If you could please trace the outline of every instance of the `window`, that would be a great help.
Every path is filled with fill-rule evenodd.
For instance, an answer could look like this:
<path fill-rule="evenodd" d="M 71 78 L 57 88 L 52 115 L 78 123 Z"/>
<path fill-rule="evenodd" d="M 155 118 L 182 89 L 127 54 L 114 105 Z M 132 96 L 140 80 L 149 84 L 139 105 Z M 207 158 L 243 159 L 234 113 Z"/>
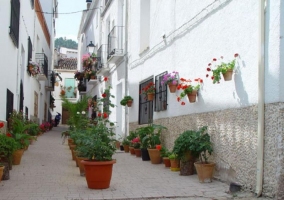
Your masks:
<path fill-rule="evenodd" d="M 10 116 L 10 115 L 13 111 L 13 106 L 14 100 L 13 102 L 14 94 L 8 89 L 7 88 L 6 105 L 6 121 L 9 123 L 9 120 L 8 120 Z M 9 124 L 7 125 L 9 126 Z"/>
<path fill-rule="evenodd" d="M 33 10 L 34 8 L 34 0 L 31 0 L 31 6 Z"/>
<path fill-rule="evenodd" d="M 162 82 L 163 77 L 167 72 L 167 71 L 163 73 L 156 76 L 155 79 L 156 92 L 155 97 L 155 105 L 154 110 L 156 111 L 160 111 L 167 110 L 167 88 L 165 82 L 163 85 Z"/>
<path fill-rule="evenodd" d="M 19 99 L 20 103 L 20 111 L 24 111 L 23 110 L 24 104 L 23 106 L 24 101 L 24 97 L 23 84 L 22 79 L 20 82 L 20 101 Z"/>
<path fill-rule="evenodd" d="M 20 10 L 20 4 L 19 0 L 11 0 L 11 16 L 10 27 L 10 31 L 9 33 L 15 46 L 18 47 L 19 39 L 19 28 Z"/>
<path fill-rule="evenodd" d="M 153 120 L 153 101 L 148 101 L 145 94 L 140 94 L 139 97 L 139 124 L 144 124 L 151 123 Z M 151 82 L 153 82 L 153 78 L 149 79 L 148 80 L 141 83 L 140 83 L 139 87 L 139 91 L 141 91 L 145 86 Z"/>
<path fill-rule="evenodd" d="M 76 98 L 77 90 L 78 89 L 74 87 L 76 87 L 75 84 L 75 79 L 73 78 L 66 78 L 65 81 L 65 97 L 68 98 Z"/>
<path fill-rule="evenodd" d="M 150 32 L 150 0 L 140 0 L 140 51 L 141 53 L 149 48 Z"/>
<path fill-rule="evenodd" d="M 28 58 L 27 63 L 28 61 L 27 66 L 29 65 L 29 61 L 33 60 L 32 59 L 32 43 L 30 37 L 28 37 Z"/>
<path fill-rule="evenodd" d="M 25 107 L 25 114 L 26 120 L 28 120 L 28 116 L 29 112 L 28 114 L 29 110 L 28 112 L 28 107 Z"/>

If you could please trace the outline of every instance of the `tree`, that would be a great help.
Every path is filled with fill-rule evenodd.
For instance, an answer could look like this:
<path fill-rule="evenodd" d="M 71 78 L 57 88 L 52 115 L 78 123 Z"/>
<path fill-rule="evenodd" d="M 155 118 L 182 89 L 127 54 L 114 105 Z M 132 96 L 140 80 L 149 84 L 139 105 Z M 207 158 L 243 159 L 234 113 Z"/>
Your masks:
<path fill-rule="evenodd" d="M 56 49 L 58 47 L 63 47 L 73 49 L 77 49 L 78 45 L 77 42 L 70 39 L 66 39 L 66 36 L 65 38 L 61 37 L 60 38 L 56 38 L 55 41 L 55 45 Z"/>

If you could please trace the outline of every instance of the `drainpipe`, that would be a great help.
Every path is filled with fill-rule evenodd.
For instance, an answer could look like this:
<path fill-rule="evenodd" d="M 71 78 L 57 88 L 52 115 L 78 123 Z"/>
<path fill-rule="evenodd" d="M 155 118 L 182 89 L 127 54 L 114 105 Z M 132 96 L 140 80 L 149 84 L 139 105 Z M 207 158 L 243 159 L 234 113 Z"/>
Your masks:
<path fill-rule="evenodd" d="M 125 33 L 125 55 L 125 88 L 125 94 L 127 94 L 129 88 L 128 85 L 128 0 L 125 0 Z M 129 114 L 128 109 L 130 108 L 125 107 L 125 136 L 126 136 L 129 130 L 128 131 L 129 125 Z"/>
<path fill-rule="evenodd" d="M 263 164 L 264 144 L 264 105 L 265 107 L 264 100 L 264 84 L 265 80 L 264 73 L 264 65 L 265 37 L 265 11 L 264 6 L 265 0 L 260 0 L 259 11 L 259 42 L 258 63 L 258 129 L 257 150 L 257 170 L 256 191 L 256 195 L 257 197 L 261 196 L 262 192 L 263 184 Z"/>

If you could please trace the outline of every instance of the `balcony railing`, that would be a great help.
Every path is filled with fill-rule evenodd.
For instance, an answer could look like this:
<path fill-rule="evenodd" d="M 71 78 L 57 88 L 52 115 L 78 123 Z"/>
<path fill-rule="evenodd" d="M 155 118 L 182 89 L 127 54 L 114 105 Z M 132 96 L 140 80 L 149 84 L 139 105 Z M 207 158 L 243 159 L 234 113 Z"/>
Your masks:
<path fill-rule="evenodd" d="M 108 61 L 111 60 L 112 57 L 119 57 L 123 56 L 123 26 L 115 26 L 111 31 L 108 36 L 108 42 L 107 57 Z M 115 59 L 114 62 L 116 61 Z"/>
<path fill-rule="evenodd" d="M 100 72 L 106 68 L 106 50 L 107 46 L 108 45 L 104 44 L 102 45 L 101 45 L 97 52 L 97 60 L 96 71 L 99 72 Z"/>
<path fill-rule="evenodd" d="M 52 71 L 50 71 L 50 73 L 48 75 L 47 81 L 45 87 L 47 92 L 48 91 L 54 91 L 55 81 L 56 77 L 55 79 L 55 73 Z"/>
<path fill-rule="evenodd" d="M 35 58 L 37 63 L 39 63 L 40 68 L 40 72 L 37 76 L 38 80 L 43 81 L 47 80 L 48 74 L 48 61 L 47 56 L 43 53 L 36 53 Z"/>

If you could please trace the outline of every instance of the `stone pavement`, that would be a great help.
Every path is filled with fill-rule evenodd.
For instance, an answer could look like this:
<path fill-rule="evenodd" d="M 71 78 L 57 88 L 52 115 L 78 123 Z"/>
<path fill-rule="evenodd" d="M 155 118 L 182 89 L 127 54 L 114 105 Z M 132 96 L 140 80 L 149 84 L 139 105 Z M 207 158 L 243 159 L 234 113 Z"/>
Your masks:
<path fill-rule="evenodd" d="M 82 200 L 105 199 L 152 199 L 167 200 L 171 199 L 182 200 L 211 200 L 244 199 L 248 200 L 255 199 L 251 193 L 243 194 L 233 196 L 227 193 L 229 186 L 226 184 L 215 180 L 211 183 L 199 183 L 196 175 L 188 176 L 180 176 L 178 172 L 172 172 L 162 164 L 154 165 L 147 161 L 142 161 L 141 159 L 124 152 L 117 152 L 114 156 L 117 161 L 113 168 L 113 173 L 110 188 L 102 190 L 96 190 L 88 189 L 85 177 L 79 176 L 79 170 L 74 161 L 72 161 L 71 152 L 66 142 L 62 145 L 61 133 L 68 127 L 55 127 L 50 131 L 39 137 L 37 142 L 29 147 L 29 148 L 24 154 L 22 158 L 21 164 L 17 166 L 13 165 L 13 169 L 10 172 L 10 180 L 0 182 L 0 200 Z"/>

